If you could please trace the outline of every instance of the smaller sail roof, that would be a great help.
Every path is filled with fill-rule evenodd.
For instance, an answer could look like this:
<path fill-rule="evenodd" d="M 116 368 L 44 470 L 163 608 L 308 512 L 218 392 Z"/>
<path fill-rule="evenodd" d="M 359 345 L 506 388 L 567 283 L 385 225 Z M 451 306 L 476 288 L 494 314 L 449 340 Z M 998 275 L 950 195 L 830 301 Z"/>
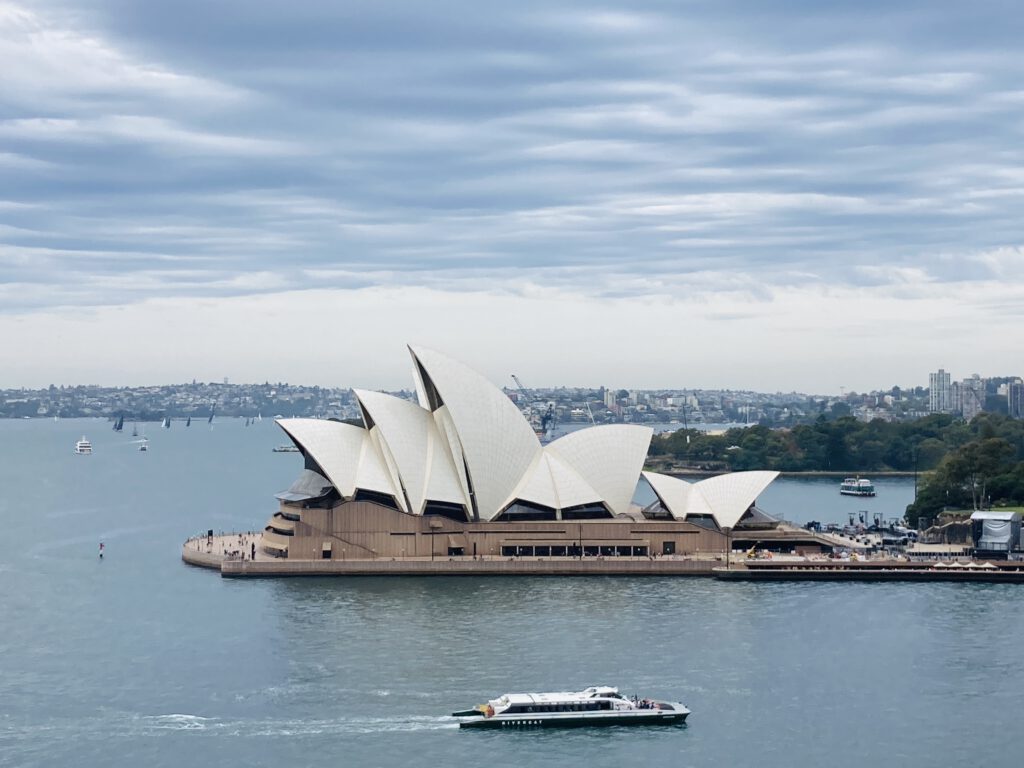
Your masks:
<path fill-rule="evenodd" d="M 739 472 L 716 476 L 692 483 L 667 475 L 645 471 L 642 474 L 669 513 L 677 519 L 685 520 L 689 516 L 712 515 L 720 528 L 734 528 L 757 497 L 780 473 L 773 471 L 761 471 Z"/>
<path fill-rule="evenodd" d="M 734 528 L 745 512 L 765 488 L 779 476 L 778 471 L 744 471 L 720 475 L 702 480 L 695 484 L 713 512 L 720 528 Z"/>
<path fill-rule="evenodd" d="M 603 502 L 602 497 L 580 474 L 570 467 L 555 454 L 544 450 L 537 458 L 520 485 L 513 493 L 506 505 L 518 499 L 558 510 L 582 505 Z"/>
<path fill-rule="evenodd" d="M 571 468 L 591 487 L 598 492 L 612 513 L 618 515 L 627 514 L 648 449 L 653 431 L 650 427 L 635 425 L 601 425 L 587 428 L 570 433 L 545 446 L 545 451 L 555 456 Z"/>

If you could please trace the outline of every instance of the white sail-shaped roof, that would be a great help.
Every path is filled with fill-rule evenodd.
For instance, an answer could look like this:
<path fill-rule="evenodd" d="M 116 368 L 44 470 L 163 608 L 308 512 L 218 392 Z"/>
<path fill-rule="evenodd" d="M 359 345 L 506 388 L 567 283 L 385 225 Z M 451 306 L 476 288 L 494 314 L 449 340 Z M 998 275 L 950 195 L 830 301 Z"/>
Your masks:
<path fill-rule="evenodd" d="M 396 487 L 391 480 L 386 464 L 382 455 L 369 432 L 363 429 L 364 438 L 356 473 L 355 484 L 356 490 L 366 490 L 393 496 L 400 509 L 407 512 L 405 500 L 400 487 Z"/>
<path fill-rule="evenodd" d="M 318 419 L 282 419 L 277 421 L 345 499 L 350 499 L 360 490 L 391 496 L 401 511 L 422 515 L 431 501 L 460 506 L 484 520 L 492 520 L 517 500 L 555 510 L 559 518 L 563 509 L 602 503 L 613 515 L 627 515 L 649 446 L 652 429 L 636 425 L 607 425 L 577 430 L 542 448 L 527 419 L 500 389 L 464 365 L 432 350 L 411 347 L 419 405 L 384 393 L 356 390 L 365 426 Z M 760 492 L 778 475 L 774 472 L 741 472 L 691 483 L 655 473 L 642 473 L 671 515 L 680 520 L 693 515 L 713 516 L 721 528 L 733 528 Z M 450 506 L 436 511 L 449 514 Z"/>
<path fill-rule="evenodd" d="M 504 393 L 479 374 L 462 364 L 434 351 L 420 347 L 410 348 L 414 360 L 430 381 L 418 381 L 417 389 L 428 402 L 420 402 L 426 407 L 436 407 L 437 403 L 431 403 L 429 393 L 434 389 L 447 409 L 458 438 L 479 515 L 483 519 L 492 519 L 500 512 L 502 505 L 519 483 L 541 450 L 536 434 L 518 409 Z M 457 449 L 452 445 L 453 458 L 458 461 Z"/>
<path fill-rule="evenodd" d="M 340 495 L 347 498 L 353 496 L 357 472 L 366 434 L 365 430 L 357 426 L 330 420 L 299 418 L 295 419 L 278 419 L 277 423 L 293 440 L 297 445 L 319 465 Z"/>
<path fill-rule="evenodd" d="M 603 502 L 601 495 L 592 487 L 574 470 L 554 454 L 545 450 L 540 454 L 520 485 L 514 492 L 503 507 L 517 500 L 526 501 L 557 510 L 588 504 Z"/>
<path fill-rule="evenodd" d="M 644 471 L 642 475 L 652 488 L 664 507 L 677 519 L 684 519 L 689 514 L 714 514 L 701 495 L 694 490 L 694 485 L 679 478 L 657 473 Z"/>
<path fill-rule="evenodd" d="M 643 472 L 642 474 L 669 513 L 677 519 L 685 519 L 689 516 L 711 514 L 720 528 L 733 528 L 757 497 L 780 473 L 773 471 L 751 471 L 725 474 L 705 479 L 695 483 L 689 483 L 681 479 L 653 472 Z"/>
<path fill-rule="evenodd" d="M 598 492 L 611 512 L 617 515 L 628 513 L 637 482 L 645 460 L 653 432 L 652 428 L 636 425 L 602 425 L 588 428 L 567 434 L 546 446 L 545 450 L 555 455 L 575 471 L 593 488 Z"/>
<path fill-rule="evenodd" d="M 434 451 L 454 467 L 456 486 L 448 491 L 448 478 L 431 475 L 427 498 L 441 499 L 440 493 L 450 492 L 465 500 L 466 507 L 472 517 L 472 507 L 470 501 L 470 488 L 466 470 L 466 463 L 460 441 L 454 423 L 446 406 L 442 406 L 432 413 L 439 438 L 433 446 Z"/>
<path fill-rule="evenodd" d="M 428 410 L 412 402 L 379 392 L 355 390 L 355 394 L 373 426 L 371 432 L 378 431 L 386 449 L 394 460 L 402 487 L 407 495 L 414 514 L 421 513 L 427 499 L 469 506 L 453 463 L 431 414 Z"/>
<path fill-rule="evenodd" d="M 766 487 L 778 477 L 778 471 L 746 471 L 724 474 L 702 480 L 694 484 L 714 512 L 715 518 L 721 528 L 731 528 L 735 526 L 746 511 Z"/>

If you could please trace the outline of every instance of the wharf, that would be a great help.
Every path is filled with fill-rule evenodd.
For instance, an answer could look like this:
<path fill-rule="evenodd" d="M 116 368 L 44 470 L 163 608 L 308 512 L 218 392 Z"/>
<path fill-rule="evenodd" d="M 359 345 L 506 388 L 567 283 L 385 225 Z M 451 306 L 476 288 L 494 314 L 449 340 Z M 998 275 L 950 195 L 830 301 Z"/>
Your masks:
<path fill-rule="evenodd" d="M 855 563 L 854 562 L 800 562 L 754 563 L 727 568 L 719 567 L 714 568 L 712 574 L 716 579 L 739 581 L 930 581 L 999 583 L 1024 583 L 1024 563 L 979 564 L 941 565 L 900 561 L 867 561 Z"/>

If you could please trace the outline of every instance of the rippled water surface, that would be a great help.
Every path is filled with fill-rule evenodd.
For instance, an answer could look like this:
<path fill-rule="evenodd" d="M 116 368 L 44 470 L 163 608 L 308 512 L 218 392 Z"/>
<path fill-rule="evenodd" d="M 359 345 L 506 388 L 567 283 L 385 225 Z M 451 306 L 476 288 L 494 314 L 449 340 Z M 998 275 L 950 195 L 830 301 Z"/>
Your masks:
<path fill-rule="evenodd" d="M 0 421 L 0 519 L 5 535 L 0 557 L 0 766 L 346 765 L 677 765 L 708 766 L 1019 765 L 1017 721 L 1024 707 L 1022 587 L 1010 585 L 906 584 L 724 584 L 704 579 L 572 578 L 227 580 L 179 562 L 179 543 L 197 530 L 258 528 L 274 508 L 272 494 L 287 486 L 300 467 L 298 455 L 269 452 L 283 437 L 268 420 L 247 429 L 236 420 L 163 430 L 147 424 L 152 449 L 144 454 L 100 421 Z M 687 727 L 523 732 L 461 732 L 447 713 L 511 689 L 579 687 L 598 683 L 685 702 L 694 712 Z M 843 519 L 851 505 L 834 493 L 834 481 L 779 481 L 760 502 L 768 511 L 793 519 Z M 899 506 L 888 495 L 912 496 L 912 481 L 893 481 L 874 502 Z M 72 455 L 73 443 L 84 431 L 97 447 L 90 458 Z M 96 558 L 99 540 L 106 543 L 106 559 Z"/>

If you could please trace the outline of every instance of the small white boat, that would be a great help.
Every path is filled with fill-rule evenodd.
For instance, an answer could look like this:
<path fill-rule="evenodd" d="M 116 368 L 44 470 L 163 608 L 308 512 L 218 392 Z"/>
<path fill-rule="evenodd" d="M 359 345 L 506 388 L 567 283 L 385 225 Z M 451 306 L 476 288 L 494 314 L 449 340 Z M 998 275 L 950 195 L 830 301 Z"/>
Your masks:
<path fill-rule="evenodd" d="M 867 497 L 872 497 L 876 495 L 875 489 L 872 482 L 866 479 L 863 479 L 859 478 L 847 478 L 843 480 L 840 486 L 840 494 L 845 495 Z"/>
<path fill-rule="evenodd" d="M 87 455 L 92 453 L 92 448 L 91 444 L 83 434 L 81 439 L 76 442 L 74 453 L 80 455 Z"/>
<path fill-rule="evenodd" d="M 469 710 L 454 712 L 453 716 L 461 718 L 460 728 L 548 728 L 630 725 L 676 724 L 684 722 L 691 711 L 681 703 L 649 699 L 627 698 L 620 694 L 616 687 L 594 686 L 578 692 L 530 693 L 509 693 Z"/>
<path fill-rule="evenodd" d="M 297 446 L 289 444 L 284 444 L 273 448 L 271 452 L 297 452 L 300 450 Z"/>

